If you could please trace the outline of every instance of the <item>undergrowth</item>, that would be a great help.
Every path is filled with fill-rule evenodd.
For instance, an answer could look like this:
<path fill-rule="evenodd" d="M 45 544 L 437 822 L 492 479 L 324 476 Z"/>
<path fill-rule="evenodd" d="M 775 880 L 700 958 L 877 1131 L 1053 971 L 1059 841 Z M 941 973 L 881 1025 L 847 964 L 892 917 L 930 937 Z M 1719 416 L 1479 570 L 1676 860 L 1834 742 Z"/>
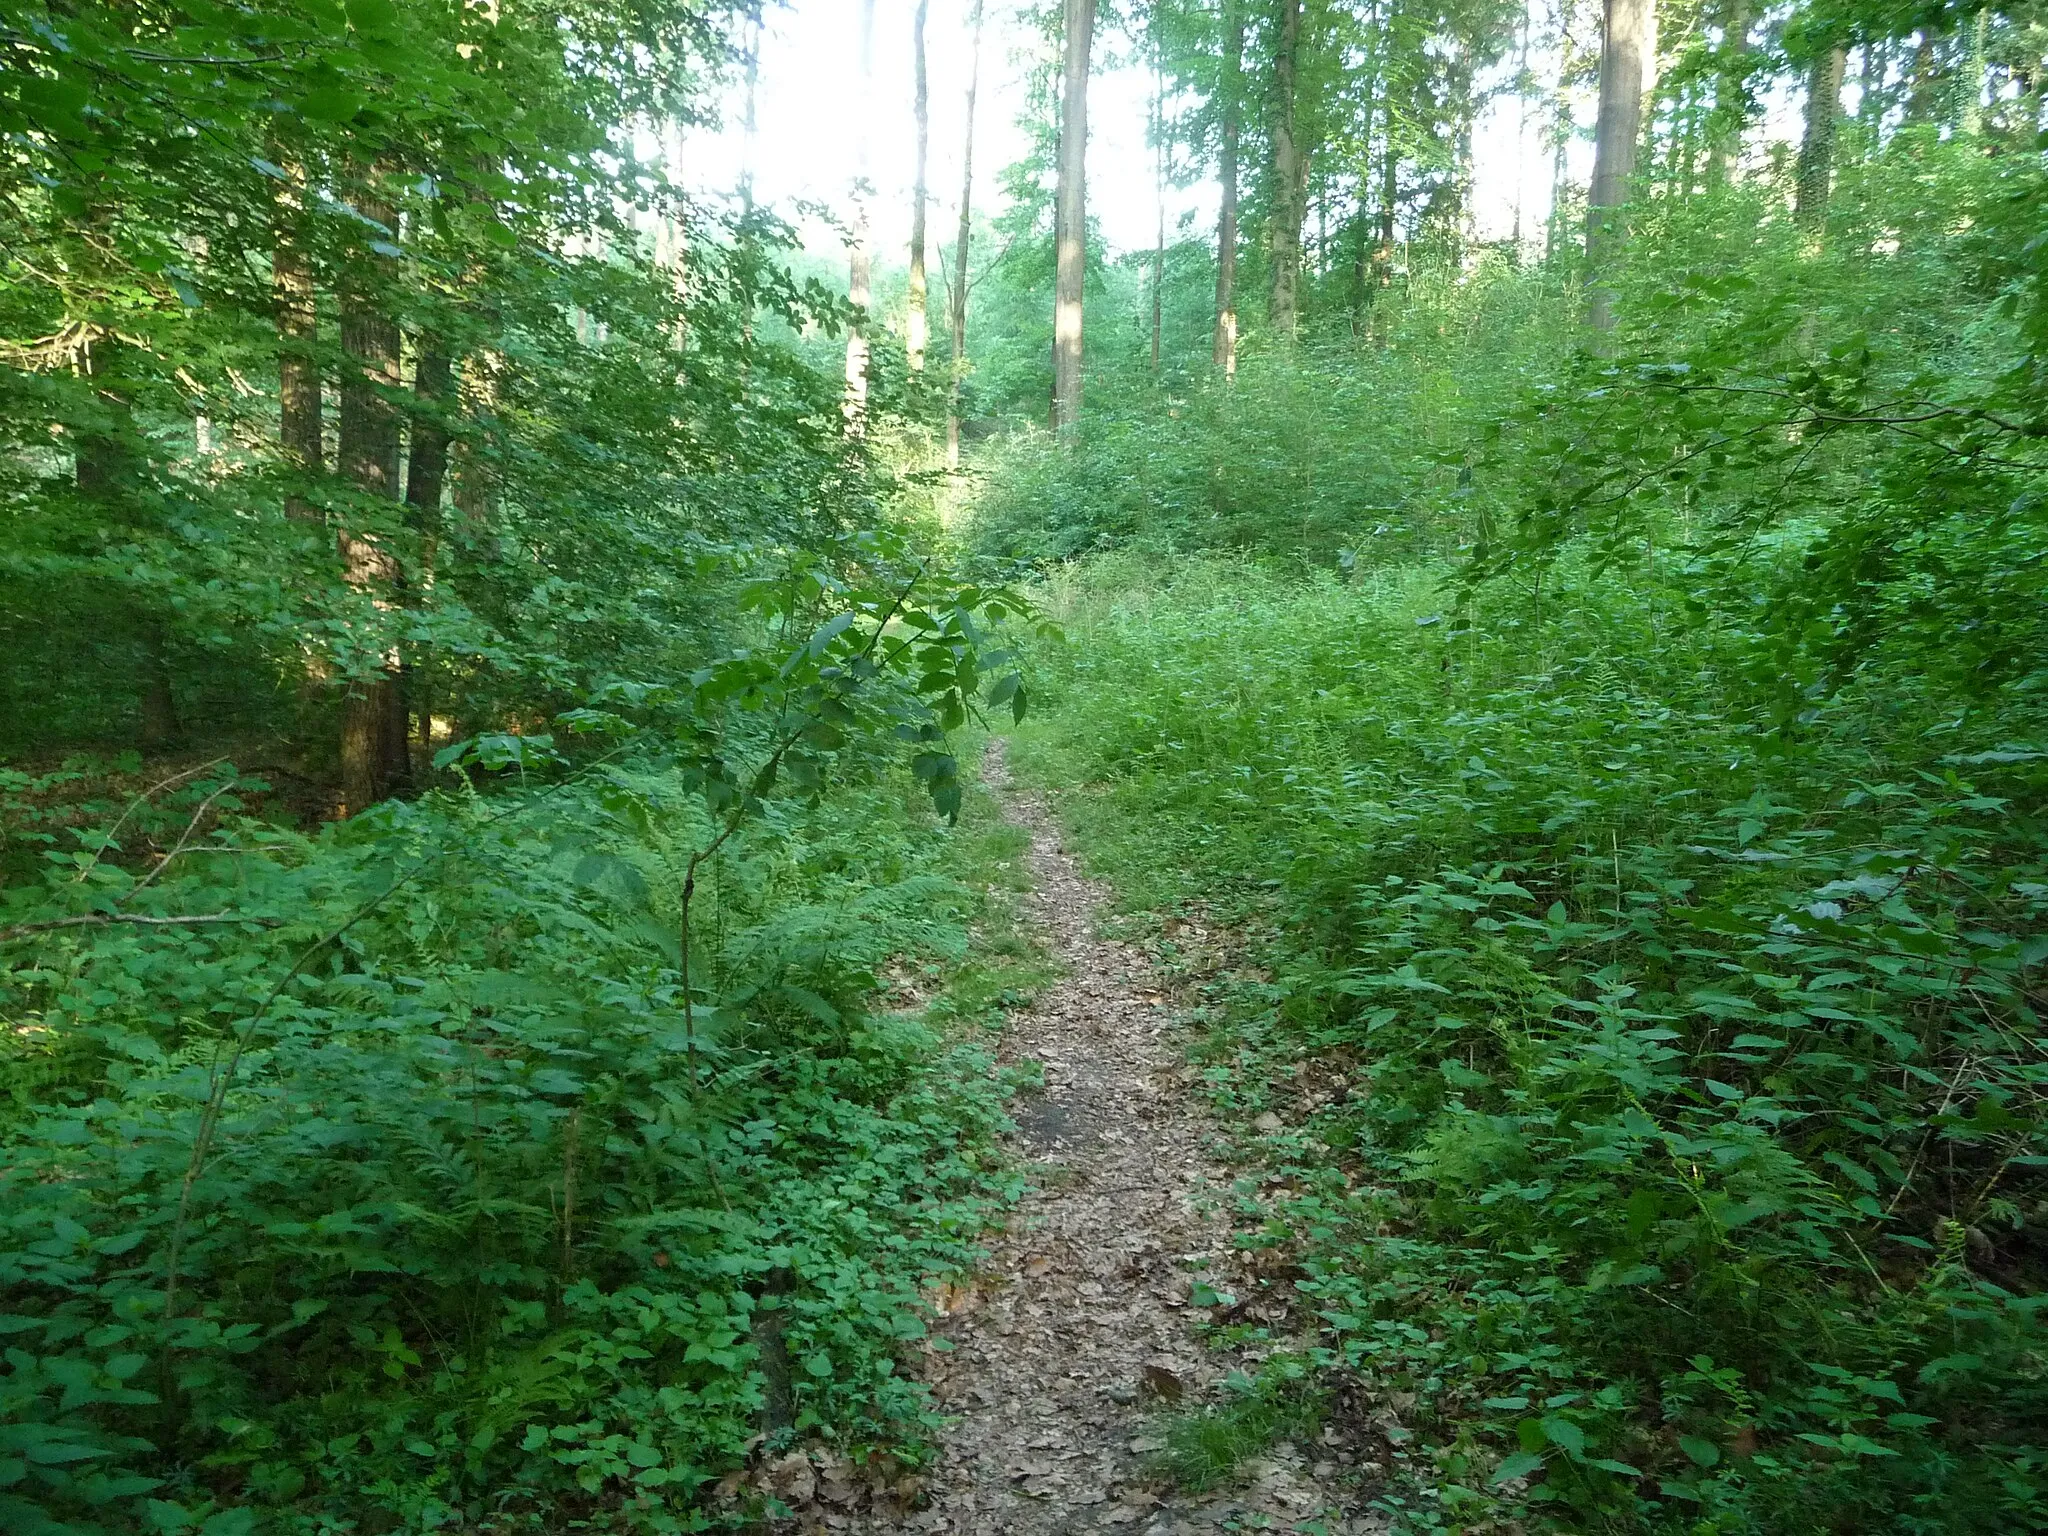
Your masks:
<path fill-rule="evenodd" d="M 1199 1052 L 1220 1107 L 1242 1127 L 1272 1109 L 1286 1128 L 1264 1140 L 1264 1214 L 1243 1240 L 1288 1252 L 1321 1380 L 1405 1411 L 1370 1427 L 1384 1471 L 1365 1490 L 1403 1529 L 1478 1528 L 1507 1517 L 1561 1530 L 2005 1532 L 2048 1527 L 2048 1378 L 2039 1316 L 2048 1280 L 2040 981 L 2048 875 L 2043 732 L 2024 686 L 1958 705 L 1899 656 L 1881 656 L 1795 721 L 1757 681 L 1770 641 L 1666 579 L 1622 585 L 1564 570 L 1540 611 L 1497 592 L 1459 613 L 1432 571 L 1286 580 L 1245 564 L 1182 562 L 1168 579 L 1112 560 L 1060 577 L 1052 597 L 1071 641 L 1045 658 L 1053 707 L 1015 752 L 1023 771 L 1064 785 L 1080 845 L 1137 908 L 1203 912 L 1236 928 L 1239 964 L 1208 982 Z M 1245 1410 L 1187 1424 L 1175 1467 L 1198 1481 L 1222 1461 Z"/>
<path fill-rule="evenodd" d="M 923 1333 L 922 1286 L 973 1261 L 978 1234 L 1016 1186 L 991 1144 L 1006 1087 L 985 1044 L 1005 996 L 1033 984 L 1029 946 L 965 965 L 972 924 L 1007 933 L 1017 838 L 978 791 L 949 831 L 910 782 L 872 776 L 818 802 L 768 801 L 757 824 L 696 872 L 694 1009 L 681 1008 L 676 931 L 684 861 L 706 838 L 704 799 L 672 769 L 623 757 L 554 781 L 433 795 L 300 836 L 251 813 L 260 788 L 221 763 L 165 792 L 120 828 L 57 808 L 110 767 L 79 760 L 55 775 L 9 777 L 13 851 L 39 851 L 50 887 L 85 882 L 118 912 L 240 914 L 234 922 L 84 924 L 13 936 L 1 980 L 0 1318 L 10 1369 L 0 1380 L 0 1525 L 26 1536 L 107 1531 L 704 1530 L 750 1516 L 708 1494 L 756 1445 L 823 1438 L 855 1457 L 915 1461 L 934 1417 L 903 1365 Z M 188 824 L 198 832 L 145 890 L 110 848 L 168 847 Z M 209 1156 L 193 1155 L 212 1082 L 238 1055 Z M 48 912 L 56 897 L 19 883 L 6 892 L 13 917 Z M 336 926 L 346 931 L 294 972 L 293 957 Z M 348 916 L 397 879 L 408 898 Z"/>

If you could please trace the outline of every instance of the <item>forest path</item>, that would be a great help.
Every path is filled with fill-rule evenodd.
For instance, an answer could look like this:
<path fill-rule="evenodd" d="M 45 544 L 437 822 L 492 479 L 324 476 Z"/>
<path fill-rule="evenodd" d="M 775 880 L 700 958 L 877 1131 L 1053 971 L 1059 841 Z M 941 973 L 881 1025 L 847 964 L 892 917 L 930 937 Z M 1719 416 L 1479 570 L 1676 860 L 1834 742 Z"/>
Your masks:
<path fill-rule="evenodd" d="M 1063 977 L 1007 1022 L 1002 1056 L 1044 1063 L 1046 1092 L 1021 1100 L 1015 1120 L 1034 1184 L 980 1276 L 947 1298 L 936 1334 L 952 1347 L 929 1355 L 926 1377 L 944 1411 L 959 1416 L 944 1435 L 925 1510 L 869 1528 L 982 1536 L 1124 1530 L 1153 1536 L 1231 1530 L 1363 1532 L 1380 1526 L 1336 1516 L 1319 1447 L 1278 1446 L 1244 1468 L 1236 1484 L 1201 1496 L 1165 1494 L 1146 1463 L 1158 1448 L 1156 1414 L 1209 1397 L 1229 1363 L 1202 1347 L 1191 1289 L 1200 1278 L 1225 1291 L 1237 1285 L 1227 1208 L 1231 1179 L 1209 1150 L 1217 1132 L 1196 1100 L 1161 984 L 1139 950 L 1094 932 L 1107 892 L 1079 872 L 1046 802 L 1013 785 L 999 739 L 985 757 L 984 781 L 1031 838 L 1025 921 L 1062 967 Z"/>

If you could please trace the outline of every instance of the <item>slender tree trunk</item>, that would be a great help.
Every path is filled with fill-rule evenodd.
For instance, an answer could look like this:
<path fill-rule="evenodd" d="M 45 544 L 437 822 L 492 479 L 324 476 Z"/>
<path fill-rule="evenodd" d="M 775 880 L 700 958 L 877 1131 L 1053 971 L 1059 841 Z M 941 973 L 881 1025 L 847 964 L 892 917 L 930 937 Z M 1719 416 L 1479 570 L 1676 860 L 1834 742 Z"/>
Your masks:
<path fill-rule="evenodd" d="M 856 126 L 856 171 L 852 199 L 851 242 L 849 253 L 849 300 L 858 312 L 846 340 L 844 412 L 851 436 L 865 436 L 870 352 L 866 331 L 867 311 L 872 299 L 869 212 L 870 117 L 873 104 L 873 43 L 875 0 L 861 0 L 859 52 L 859 101 Z"/>
<path fill-rule="evenodd" d="M 1706 187 L 1715 192 L 1727 186 L 1739 157 L 1748 115 L 1747 77 L 1749 65 L 1747 36 L 1752 19 L 1752 0 L 1725 0 L 1721 17 L 1723 36 L 1714 58 L 1713 98 L 1706 122 Z"/>
<path fill-rule="evenodd" d="M 1525 10 L 1517 36 L 1517 55 L 1515 81 L 1517 108 L 1517 134 L 1515 144 L 1515 184 L 1511 243 L 1517 265 L 1521 261 L 1523 234 L 1524 151 L 1528 134 L 1529 100 L 1529 74 L 1527 65 L 1530 17 Z"/>
<path fill-rule="evenodd" d="M 303 173 L 297 162 L 282 161 L 290 181 L 279 188 L 274 205 L 273 299 L 279 346 L 280 449 L 288 466 L 303 481 L 318 477 L 324 468 L 322 382 L 316 354 L 317 320 L 314 271 L 306 249 L 302 194 Z M 288 519 L 316 522 L 320 515 L 302 496 L 288 493 L 283 508 Z"/>
<path fill-rule="evenodd" d="M 122 344 L 112 334 L 100 334 L 87 342 L 78 365 L 113 422 L 110 430 L 79 432 L 75 446 L 74 482 L 79 495 L 101 504 L 102 514 L 110 524 L 124 524 L 133 530 L 139 519 L 138 484 L 144 469 L 138 454 L 130 398 L 120 381 Z M 138 654 L 136 682 L 141 748 L 155 752 L 171 745 L 180 732 L 169 666 L 169 635 L 160 611 L 143 607 L 132 615 Z M 106 214 L 98 208 L 89 211 L 84 223 L 103 226 Z"/>
<path fill-rule="evenodd" d="M 401 462 L 400 416 L 385 394 L 400 386 L 400 332 L 382 308 L 383 296 L 363 280 L 381 259 L 359 250 L 351 260 L 355 271 L 341 286 L 341 343 L 347 357 L 341 391 L 339 459 L 341 471 L 362 494 L 395 502 L 399 499 Z M 357 814 L 404 783 L 407 777 L 406 712 L 397 649 L 380 639 L 381 669 L 351 682 L 344 702 L 341 748 L 343 814 Z M 355 512 L 337 534 L 344 577 L 350 585 L 373 594 L 377 609 L 388 612 L 398 605 L 403 572 L 384 539 Z M 366 217 L 392 227 L 395 212 L 372 192 L 356 203 Z"/>
<path fill-rule="evenodd" d="M 1085 182 L 1089 64 L 1096 5 L 1094 0 L 1064 0 L 1063 94 L 1056 202 L 1056 240 L 1053 426 L 1070 436 L 1081 420 L 1083 379 L 1083 320 L 1086 255 Z"/>
<path fill-rule="evenodd" d="M 1302 166 L 1297 137 L 1296 106 L 1301 0 L 1280 0 L 1280 23 L 1274 62 L 1274 106 L 1272 130 L 1272 162 L 1273 205 L 1270 220 L 1271 283 L 1268 310 L 1269 321 L 1282 338 L 1291 340 L 1297 332 L 1302 216 L 1299 188 L 1302 181 Z"/>
<path fill-rule="evenodd" d="M 762 24 L 760 5 L 757 0 L 749 9 L 746 26 L 743 63 L 742 149 L 740 187 L 743 214 L 750 216 L 754 210 L 755 161 L 758 123 L 757 106 Z"/>
<path fill-rule="evenodd" d="M 1983 95 L 1987 69 L 1987 48 L 1989 8 L 1978 10 L 1972 22 L 1970 47 L 1957 83 L 1958 105 L 1957 122 L 1960 133 L 1973 137 L 1981 133 L 1983 120 Z"/>
<path fill-rule="evenodd" d="M 1834 47 L 1815 59 L 1810 72 L 1803 135 L 1796 165 L 1795 222 L 1811 236 L 1824 229 L 1831 186 L 1833 147 L 1840 108 L 1839 97 L 1847 58 L 1843 48 Z"/>
<path fill-rule="evenodd" d="M 1237 329 L 1235 294 L 1238 237 L 1239 167 L 1242 100 L 1242 62 L 1245 28 L 1241 0 L 1223 0 L 1224 31 L 1221 88 L 1223 98 L 1219 174 L 1221 194 L 1218 234 L 1216 313 L 1212 363 L 1229 379 L 1236 371 Z"/>
<path fill-rule="evenodd" d="M 1589 197 L 1587 232 L 1588 295 L 1587 324 L 1596 332 L 1610 331 L 1614 324 L 1611 270 L 1624 238 L 1624 210 L 1629 199 L 1641 135 L 1645 97 L 1654 89 L 1657 50 L 1655 0 L 1606 0 L 1599 77 L 1599 97 L 1594 168 Z"/>
<path fill-rule="evenodd" d="M 913 22 L 914 106 L 916 137 L 906 345 L 908 367 L 913 373 L 923 373 L 928 336 L 926 253 L 926 209 L 928 198 L 929 101 L 925 33 L 929 0 L 918 0 Z"/>
<path fill-rule="evenodd" d="M 972 23 L 973 32 L 972 57 L 966 101 L 962 188 L 956 242 L 953 285 L 950 300 L 951 342 L 951 374 L 949 382 L 947 437 L 947 466 L 957 470 L 960 460 L 960 395 L 965 364 L 969 258 L 970 254 L 974 132 L 984 0 L 975 0 Z"/>
<path fill-rule="evenodd" d="M 434 413 L 447 409 L 452 395 L 453 369 L 450 358 L 431 338 L 424 338 L 415 366 L 414 394 L 425 409 L 412 415 L 410 448 L 406 476 L 407 521 L 419 538 L 419 568 L 412 592 L 416 600 L 423 600 L 434 573 L 439 544 L 441 505 L 447 480 L 450 438 L 444 421 Z M 417 720 L 418 738 L 423 754 L 432 754 L 432 704 L 429 690 L 423 686 L 419 668 L 407 672 L 407 694 Z"/>
<path fill-rule="evenodd" d="M 1166 151 L 1163 109 L 1163 60 L 1155 52 L 1155 86 L 1152 123 L 1155 153 L 1155 205 L 1156 227 L 1151 277 L 1151 333 L 1150 364 L 1155 379 L 1160 375 L 1163 319 L 1163 261 L 1165 241 L 1164 191 Z"/>
<path fill-rule="evenodd" d="M 1392 287 L 1398 196 L 1398 155 L 1393 133 L 1394 106 L 1390 89 L 1383 110 L 1382 150 L 1378 199 L 1378 237 L 1373 257 L 1377 288 L 1383 293 Z"/>

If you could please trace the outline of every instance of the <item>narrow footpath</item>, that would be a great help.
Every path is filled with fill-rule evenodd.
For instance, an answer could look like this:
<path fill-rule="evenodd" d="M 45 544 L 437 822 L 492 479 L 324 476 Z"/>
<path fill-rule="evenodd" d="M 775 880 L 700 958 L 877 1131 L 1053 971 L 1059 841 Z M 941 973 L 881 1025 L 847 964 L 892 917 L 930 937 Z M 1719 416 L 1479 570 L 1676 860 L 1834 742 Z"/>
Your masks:
<path fill-rule="evenodd" d="M 1026 923 L 1059 962 L 1064 977 L 1008 1022 L 1003 1057 L 1044 1063 L 1046 1091 L 1018 1102 L 1018 1133 L 1035 1185 L 973 1284 L 945 1298 L 937 1334 L 953 1347 L 930 1354 L 926 1376 L 942 1408 L 958 1417 L 945 1436 L 925 1508 L 883 1524 L 871 1516 L 856 1529 L 1018 1536 L 1110 1529 L 1162 1536 L 1230 1529 L 1362 1534 L 1382 1527 L 1336 1509 L 1335 1467 L 1324 1446 L 1282 1444 L 1245 1466 L 1234 1484 L 1199 1496 L 1166 1491 L 1152 1468 L 1160 1415 L 1211 1400 L 1227 1365 L 1198 1340 L 1197 1281 L 1227 1292 L 1239 1283 L 1228 1218 L 1229 1178 L 1210 1150 L 1217 1133 L 1194 1093 L 1160 984 L 1139 951 L 1095 933 L 1106 892 L 1077 871 L 1048 806 L 1010 781 L 1000 740 L 990 744 L 983 780 L 1031 837 Z"/>

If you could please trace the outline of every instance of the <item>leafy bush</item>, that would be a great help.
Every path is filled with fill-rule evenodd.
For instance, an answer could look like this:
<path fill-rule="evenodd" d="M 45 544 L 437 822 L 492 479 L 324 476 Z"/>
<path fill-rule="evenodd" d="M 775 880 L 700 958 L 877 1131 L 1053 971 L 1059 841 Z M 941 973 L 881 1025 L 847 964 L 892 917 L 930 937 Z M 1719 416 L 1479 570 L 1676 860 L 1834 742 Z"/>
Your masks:
<path fill-rule="evenodd" d="M 1419 1398 L 1394 1507 L 1411 1526 L 1467 1522 L 1506 1502 L 1568 1529 L 2015 1531 L 2048 1523 L 2048 1392 L 2040 1318 L 2048 1272 L 2040 964 L 2048 955 L 2048 753 L 2031 693 L 2005 691 L 1965 709 L 1918 686 L 1910 638 L 1788 722 L 1759 676 L 1773 637 L 1682 587 L 1601 580 L 1564 558 L 1541 611 L 1494 590 L 1459 615 L 1433 573 L 1287 581 L 1245 565 L 1188 563 L 1163 583 L 1109 561 L 1054 587 L 1072 642 L 1055 656 L 1055 707 L 1022 762 L 1096 788 L 1077 812 L 1089 845 L 1134 899 L 1161 906 L 1202 896 L 1246 924 L 1267 968 L 1216 992 L 1207 1047 L 1224 1102 L 1248 1118 L 1272 1103 L 1298 1122 L 1274 1153 L 1291 1182 L 1265 1239 L 1300 1243 L 1322 1365 Z"/>

